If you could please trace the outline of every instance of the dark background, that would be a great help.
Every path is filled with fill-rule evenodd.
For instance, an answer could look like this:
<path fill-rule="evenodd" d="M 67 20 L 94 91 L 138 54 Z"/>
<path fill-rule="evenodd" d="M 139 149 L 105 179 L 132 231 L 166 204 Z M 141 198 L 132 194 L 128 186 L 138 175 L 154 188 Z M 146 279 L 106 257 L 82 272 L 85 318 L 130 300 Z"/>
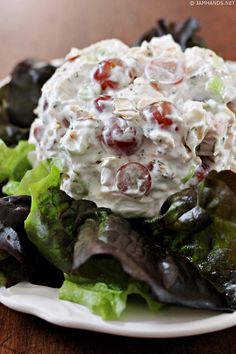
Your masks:
<path fill-rule="evenodd" d="M 33 57 L 45 59 L 55 58 L 64 56 L 72 46 L 82 47 L 101 39 L 116 37 L 130 44 L 145 30 L 154 24 L 157 18 L 165 17 L 170 20 L 183 20 L 190 15 L 198 18 L 202 25 L 201 34 L 208 46 L 227 59 L 236 60 L 236 1 L 231 1 L 232 6 L 215 6 L 199 5 L 191 6 L 187 0 L 61 0 L 0 0 L 0 78 L 6 77 L 14 64 L 26 57 Z M 135 339 L 93 333 L 84 331 L 67 329 L 54 326 L 28 315 L 17 313 L 0 305 L 0 354 L 16 353 L 21 354 L 53 353 L 108 354 L 134 354 L 138 353 L 153 354 L 164 353 L 189 354 L 221 353 L 236 354 L 236 327 L 216 333 L 186 338 L 151 340 Z"/>

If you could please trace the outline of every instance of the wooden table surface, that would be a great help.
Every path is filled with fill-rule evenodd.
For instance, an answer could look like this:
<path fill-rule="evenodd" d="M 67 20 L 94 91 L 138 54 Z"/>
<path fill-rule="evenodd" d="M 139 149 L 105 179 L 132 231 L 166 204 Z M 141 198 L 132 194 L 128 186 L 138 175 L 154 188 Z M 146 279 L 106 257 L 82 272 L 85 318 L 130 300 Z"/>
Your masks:
<path fill-rule="evenodd" d="M 130 44 L 145 30 L 152 26 L 157 18 L 164 17 L 171 20 L 182 20 L 189 16 L 194 16 L 198 18 L 202 25 L 201 35 L 205 38 L 207 45 L 226 58 L 236 60 L 236 1 L 231 0 L 229 5 L 197 5 L 198 0 L 194 0 L 194 6 L 187 0 L 56 0 L 0 0 L 0 79 L 7 75 L 15 63 L 26 57 L 32 57 L 49 59 L 63 56 L 73 46 L 82 47 L 101 39 L 106 38 L 116 37 Z M 12 311 L 0 305 L 0 354 L 17 353 L 25 354 L 48 353 L 73 353 L 90 354 L 143 353 L 148 354 L 163 353 L 188 354 L 221 353 L 236 354 L 236 327 L 215 333 L 186 338 L 154 340 L 134 339 L 61 328 L 54 326 L 34 317 Z"/>

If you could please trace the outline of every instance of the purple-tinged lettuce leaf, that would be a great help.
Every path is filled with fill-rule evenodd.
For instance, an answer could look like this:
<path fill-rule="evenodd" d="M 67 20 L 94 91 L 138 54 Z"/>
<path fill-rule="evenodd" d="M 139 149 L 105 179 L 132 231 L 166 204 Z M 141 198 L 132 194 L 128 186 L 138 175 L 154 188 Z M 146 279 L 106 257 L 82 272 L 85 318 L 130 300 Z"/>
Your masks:
<path fill-rule="evenodd" d="M 0 261 L 0 287 L 4 286 L 5 287 L 9 287 L 23 280 L 26 280 L 26 276 L 23 264 L 18 262 L 14 257 L 8 257 L 5 259 Z"/>
<path fill-rule="evenodd" d="M 180 44 L 184 51 L 187 47 L 200 46 L 202 47 L 204 43 L 202 39 L 197 36 L 197 33 L 200 28 L 199 22 L 194 18 L 190 17 L 181 23 L 169 22 L 164 19 L 160 19 L 156 22 L 156 26 L 151 28 L 151 29 L 142 34 L 139 38 L 135 43 L 136 46 L 140 46 L 143 41 L 150 41 L 154 37 L 159 37 L 163 36 L 167 34 L 171 34 L 176 42 Z"/>
<path fill-rule="evenodd" d="M 226 303 L 224 299 L 214 287 L 206 280 L 201 276 L 197 268 L 188 259 L 183 256 L 167 252 L 162 248 L 152 243 L 149 237 L 139 234 L 131 228 L 129 222 L 122 218 L 114 215 L 110 215 L 105 217 L 102 222 L 98 220 L 90 218 L 80 225 L 78 231 L 78 238 L 75 244 L 74 249 L 73 264 L 71 274 L 75 276 L 87 278 L 100 281 L 105 280 L 115 281 L 119 283 L 122 278 L 120 271 L 113 272 L 108 266 L 102 267 L 100 263 L 111 258 L 116 260 L 125 274 L 132 279 L 148 286 L 154 299 L 162 303 L 180 305 L 195 308 L 216 309 L 221 310 L 226 309 Z"/>
<path fill-rule="evenodd" d="M 21 242 L 20 241 L 19 234 L 24 234 L 24 221 L 29 213 L 30 207 L 31 202 L 29 197 L 25 196 L 17 196 L 15 197 L 8 197 L 0 199 L 0 250 L 4 252 L 13 257 L 20 262 L 22 262 L 23 251 Z"/>
<path fill-rule="evenodd" d="M 56 69 L 55 65 L 33 59 L 26 59 L 16 65 L 13 69 L 9 82 L 0 88 L 0 138 L 8 145 L 16 145 L 20 140 L 24 140 L 28 138 L 29 130 L 31 124 L 35 118 L 34 109 L 37 107 L 38 101 L 41 95 L 41 89 L 44 83 L 52 76 Z"/>
<path fill-rule="evenodd" d="M 226 297 L 228 304 L 232 309 L 236 309 L 236 174 L 231 171 L 224 171 L 218 172 L 212 171 L 198 187 L 194 189 L 187 189 L 170 197 L 163 205 L 162 210 L 162 215 L 145 221 L 145 227 L 147 227 L 152 238 L 158 244 L 180 254 L 184 255 L 197 265 L 202 275 L 207 279 L 212 282 L 217 289 Z"/>
<path fill-rule="evenodd" d="M 28 215 L 30 210 L 31 200 L 30 196 L 13 196 L 2 198 L 0 200 L 0 269 L 2 284 L 9 286 L 22 280 L 28 280 L 34 283 L 38 284 L 54 286 L 60 286 L 62 282 L 63 274 L 57 270 L 41 256 L 37 249 L 27 238 L 24 228 L 24 222 Z"/>

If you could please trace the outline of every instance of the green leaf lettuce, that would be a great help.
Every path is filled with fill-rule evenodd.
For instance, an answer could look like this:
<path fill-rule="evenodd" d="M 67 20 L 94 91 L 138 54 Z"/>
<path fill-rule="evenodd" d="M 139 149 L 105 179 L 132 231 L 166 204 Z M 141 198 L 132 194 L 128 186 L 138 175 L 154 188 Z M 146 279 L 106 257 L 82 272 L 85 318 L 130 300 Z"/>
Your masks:
<path fill-rule="evenodd" d="M 29 161 L 27 156 L 30 151 L 34 150 L 34 145 L 30 144 L 26 141 L 20 141 L 16 147 L 10 149 L 0 138 L 0 183 L 6 180 L 20 181 L 24 175 L 27 170 L 31 168 L 31 165 Z"/>
<path fill-rule="evenodd" d="M 134 281 L 126 284 L 126 286 L 117 285 L 116 283 L 102 282 L 101 281 L 93 282 L 90 280 L 79 279 L 70 281 L 70 277 L 67 277 L 59 291 L 59 299 L 75 302 L 85 306 L 90 309 L 90 311 L 101 316 L 105 320 L 110 320 L 119 318 L 126 308 L 129 295 L 137 295 L 145 300 L 150 310 L 154 312 L 158 311 L 163 306 L 151 298 L 147 288 L 142 284 Z"/>
<path fill-rule="evenodd" d="M 59 189 L 60 185 L 60 172 L 58 168 L 52 165 L 49 174 L 46 167 L 41 165 L 39 174 L 41 178 L 46 173 L 47 175 L 35 183 L 30 184 L 29 190 L 27 191 L 27 181 L 33 179 L 36 172 L 36 180 L 39 173 L 34 170 L 26 174 L 19 187 L 23 189 L 31 194 L 32 202 L 30 213 L 25 222 L 25 227 L 28 237 L 36 246 L 44 257 L 56 267 L 64 272 L 69 271 L 71 266 L 73 247 L 75 240 L 74 227 L 77 216 L 85 210 L 94 206 L 94 202 L 84 201 L 75 201 Z"/>

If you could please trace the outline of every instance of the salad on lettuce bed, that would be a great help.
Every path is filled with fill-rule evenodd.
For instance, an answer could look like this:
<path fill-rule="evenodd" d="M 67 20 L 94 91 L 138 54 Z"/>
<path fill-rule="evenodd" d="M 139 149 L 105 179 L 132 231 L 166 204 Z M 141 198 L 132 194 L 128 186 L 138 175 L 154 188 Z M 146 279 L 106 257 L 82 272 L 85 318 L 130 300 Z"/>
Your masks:
<path fill-rule="evenodd" d="M 53 74 L 55 67 L 46 63 L 40 65 L 33 61 L 27 61 L 15 67 L 10 83 L 0 89 L 0 179 L 1 187 L 0 210 L 0 285 L 8 287 L 25 280 L 37 284 L 50 286 L 59 288 L 59 298 L 82 304 L 106 320 L 118 318 L 124 310 L 131 295 L 139 296 L 146 302 L 150 310 L 158 312 L 164 305 L 175 305 L 198 309 L 206 309 L 230 312 L 236 310 L 236 174 L 229 170 L 220 172 L 211 171 L 197 186 L 184 189 L 168 198 L 157 215 L 151 218 L 125 218 L 114 214 L 110 209 L 98 207 L 92 200 L 74 200 L 60 189 L 61 177 L 60 165 L 56 159 L 45 160 L 33 168 L 26 156 L 35 147 L 26 141 L 29 128 L 35 117 L 33 111 L 39 98 L 41 86 Z M 192 43 L 191 36 L 196 30 L 196 23 L 190 22 L 179 28 L 179 35 L 183 46 Z M 165 33 L 167 26 L 159 23 Z M 177 33 L 176 26 L 171 29 Z"/>

